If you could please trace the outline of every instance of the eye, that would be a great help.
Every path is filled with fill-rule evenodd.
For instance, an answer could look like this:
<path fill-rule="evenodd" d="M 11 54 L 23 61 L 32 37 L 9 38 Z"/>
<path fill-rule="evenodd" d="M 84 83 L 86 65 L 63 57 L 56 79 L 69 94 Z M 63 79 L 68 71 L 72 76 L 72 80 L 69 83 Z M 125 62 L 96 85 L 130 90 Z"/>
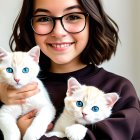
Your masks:
<path fill-rule="evenodd" d="M 97 106 L 93 106 L 91 110 L 94 112 L 98 112 L 99 111 L 99 107 Z"/>
<path fill-rule="evenodd" d="M 38 16 L 40 17 L 36 17 L 36 22 L 47 22 L 52 21 L 52 18 L 47 16 Z"/>
<path fill-rule="evenodd" d="M 7 67 L 9 68 L 6 68 L 6 71 L 9 73 L 13 73 L 13 69 L 11 67 Z"/>
<path fill-rule="evenodd" d="M 28 73 L 29 72 L 29 68 L 26 67 L 22 69 L 23 74 L 24 73 Z"/>
<path fill-rule="evenodd" d="M 75 20 L 80 19 L 80 17 L 76 15 L 69 15 L 67 18 L 67 20 Z"/>
<path fill-rule="evenodd" d="M 78 22 L 80 20 L 84 18 L 85 17 L 81 14 L 75 13 L 71 14 L 65 16 L 65 20 L 68 22 Z"/>
<path fill-rule="evenodd" d="M 82 107 L 83 106 L 83 102 L 81 101 L 77 101 L 76 104 L 78 107 Z"/>

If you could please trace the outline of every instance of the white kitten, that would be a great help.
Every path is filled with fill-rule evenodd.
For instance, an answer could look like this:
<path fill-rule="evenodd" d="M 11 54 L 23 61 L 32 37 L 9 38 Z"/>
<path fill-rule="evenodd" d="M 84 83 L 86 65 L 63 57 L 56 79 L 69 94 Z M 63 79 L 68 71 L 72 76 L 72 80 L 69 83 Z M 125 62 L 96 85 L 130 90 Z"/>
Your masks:
<path fill-rule="evenodd" d="M 0 128 L 2 131 L 4 136 L 4 140 L 20 140 L 21 138 L 20 132 L 18 127 L 17 126 L 16 121 L 19 117 L 20 116 L 25 114 L 29 112 L 34 109 L 37 109 L 38 111 L 32 123 L 25 133 L 24 137 L 23 135 L 23 140 L 35 140 L 40 138 L 45 132 L 49 123 L 54 119 L 55 113 L 55 109 L 53 105 L 50 100 L 48 93 L 42 83 L 37 77 L 38 74 L 40 69 L 38 63 L 40 54 L 40 50 L 38 46 L 34 46 L 30 51 L 26 52 L 8 52 L 0 47 L 0 82 L 6 83 L 16 88 L 19 88 L 33 81 L 38 83 L 38 86 L 40 90 L 40 92 L 33 96 L 26 99 L 26 103 L 21 105 L 3 105 L 0 109 Z"/>
<path fill-rule="evenodd" d="M 100 121 L 105 119 L 111 115 L 111 110 L 113 106 L 119 98 L 118 94 L 116 93 L 109 93 L 105 94 L 104 92 L 93 86 L 90 86 L 82 85 L 74 78 L 70 78 L 68 81 L 68 88 L 65 99 L 65 105 L 64 109 L 62 113 L 56 122 L 56 123 L 52 132 L 44 134 L 48 137 L 55 135 L 58 137 L 66 137 L 71 140 L 81 140 L 85 137 L 87 130 L 88 129 L 84 126 L 88 124 L 93 124 Z"/>

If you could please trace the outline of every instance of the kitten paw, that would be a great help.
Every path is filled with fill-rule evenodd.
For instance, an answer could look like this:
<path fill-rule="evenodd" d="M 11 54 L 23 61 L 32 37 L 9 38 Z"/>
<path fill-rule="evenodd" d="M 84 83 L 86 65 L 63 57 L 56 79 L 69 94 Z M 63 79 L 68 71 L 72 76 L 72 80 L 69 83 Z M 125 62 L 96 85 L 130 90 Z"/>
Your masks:
<path fill-rule="evenodd" d="M 24 137 L 23 135 L 23 140 L 37 140 L 43 135 L 41 135 L 36 131 L 38 130 L 34 131 L 30 129 L 26 129 L 28 130 L 26 131 Z"/>
<path fill-rule="evenodd" d="M 51 131 L 53 132 L 45 133 L 46 138 L 47 137 L 50 137 L 55 136 L 61 138 L 63 138 L 67 136 L 63 133 L 61 132 L 56 131 L 58 132 L 54 131 Z"/>
<path fill-rule="evenodd" d="M 80 124 L 75 124 L 73 125 L 72 125 L 68 127 L 65 129 L 65 133 L 67 137 L 68 138 L 70 139 L 68 140 L 81 140 L 85 137 L 87 130 L 88 129 L 84 126 Z"/>

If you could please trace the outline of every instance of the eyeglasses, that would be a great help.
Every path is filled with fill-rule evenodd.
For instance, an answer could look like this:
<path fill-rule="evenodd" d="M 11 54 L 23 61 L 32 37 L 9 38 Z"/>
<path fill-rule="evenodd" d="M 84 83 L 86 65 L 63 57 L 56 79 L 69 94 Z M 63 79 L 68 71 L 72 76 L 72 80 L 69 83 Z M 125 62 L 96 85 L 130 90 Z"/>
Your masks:
<path fill-rule="evenodd" d="M 76 13 L 71 13 L 64 15 L 60 17 L 53 17 L 45 15 L 37 15 L 32 17 L 31 22 L 32 28 L 35 33 L 41 35 L 46 35 L 52 32 L 55 26 L 56 20 L 60 20 L 62 26 L 64 30 L 70 33 L 78 33 L 84 30 L 84 29 L 86 25 L 86 17 L 90 15 L 88 13 L 74 12 Z"/>

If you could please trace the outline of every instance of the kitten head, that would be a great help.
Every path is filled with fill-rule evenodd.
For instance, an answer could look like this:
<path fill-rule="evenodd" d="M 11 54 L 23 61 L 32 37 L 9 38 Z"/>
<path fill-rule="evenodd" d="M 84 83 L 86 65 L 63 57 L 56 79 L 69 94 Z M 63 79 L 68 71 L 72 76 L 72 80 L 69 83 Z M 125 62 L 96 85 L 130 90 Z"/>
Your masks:
<path fill-rule="evenodd" d="M 27 52 L 8 52 L 5 50 L 1 48 L 0 49 L 0 82 L 3 82 L 15 87 L 16 88 L 23 87 L 21 86 L 25 85 L 35 79 L 39 71 L 39 67 L 38 64 L 39 60 L 40 50 L 38 46 L 36 46 Z"/>
<path fill-rule="evenodd" d="M 81 85 L 75 78 L 71 78 L 68 80 L 68 84 L 67 95 L 65 99 L 65 108 L 75 119 L 75 121 L 79 123 L 84 125 L 88 124 L 92 124 L 102 120 L 110 116 L 111 114 L 111 109 L 112 109 L 114 104 L 116 103 L 119 98 L 118 94 L 116 93 L 109 93 L 105 94 L 104 92 L 93 86 L 91 86 Z"/>

